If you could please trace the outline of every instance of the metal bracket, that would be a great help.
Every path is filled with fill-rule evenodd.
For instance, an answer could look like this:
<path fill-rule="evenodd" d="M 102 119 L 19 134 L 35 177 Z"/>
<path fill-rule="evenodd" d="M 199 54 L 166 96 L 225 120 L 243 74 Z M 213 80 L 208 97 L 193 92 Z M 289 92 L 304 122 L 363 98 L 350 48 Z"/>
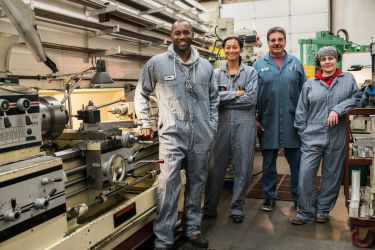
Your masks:
<path fill-rule="evenodd" d="M 140 45 L 140 48 L 143 48 L 153 46 L 158 46 L 165 45 L 169 44 L 167 42 L 167 38 L 165 38 L 165 39 L 159 42 L 151 42 L 147 44 L 144 44 Z"/>
<path fill-rule="evenodd" d="M 198 10 L 194 7 L 191 8 L 179 10 L 176 14 L 183 14 L 195 11 Z"/>
<path fill-rule="evenodd" d="M 94 10 L 90 10 L 86 11 L 85 15 L 88 16 L 96 16 L 102 14 L 104 14 L 116 11 L 119 9 L 118 6 L 118 4 L 110 4 L 104 8 Z"/>
<path fill-rule="evenodd" d="M 153 30 L 161 28 L 165 27 L 164 26 L 164 24 L 162 23 L 157 23 L 159 24 L 155 24 L 148 26 L 139 28 L 139 32 L 141 32 Z"/>
<path fill-rule="evenodd" d="M 138 15 L 145 15 L 154 13 L 161 12 L 166 10 L 166 7 L 164 6 L 162 7 L 156 8 L 143 11 L 139 11 Z"/>
<path fill-rule="evenodd" d="M 91 58 L 99 57 L 110 56 L 118 54 L 122 53 L 121 52 L 121 48 L 119 45 L 118 47 L 107 50 L 100 52 L 89 53 L 88 56 Z"/>
<path fill-rule="evenodd" d="M 124 50 L 120 46 L 107 50 L 99 52 L 89 53 L 88 57 L 89 56 L 91 58 L 100 57 L 113 56 L 117 55 L 122 56 L 133 56 L 138 57 L 149 58 L 153 56 L 153 54 L 141 52 L 134 51 L 128 50 Z"/>
<path fill-rule="evenodd" d="M 106 35 L 114 33 L 118 33 L 120 31 L 120 27 L 118 23 L 117 25 L 107 29 L 98 31 L 97 32 L 93 34 L 89 34 L 88 38 L 89 37 L 90 38 L 99 36 Z"/>

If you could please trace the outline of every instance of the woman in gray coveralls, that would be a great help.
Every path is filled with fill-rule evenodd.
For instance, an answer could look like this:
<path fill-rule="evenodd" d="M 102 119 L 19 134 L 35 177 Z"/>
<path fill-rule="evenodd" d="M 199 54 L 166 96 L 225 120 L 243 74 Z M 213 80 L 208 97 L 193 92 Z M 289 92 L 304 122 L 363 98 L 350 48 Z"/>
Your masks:
<path fill-rule="evenodd" d="M 217 215 L 217 207 L 220 197 L 227 167 L 230 159 L 232 164 L 234 180 L 233 194 L 230 211 L 230 215 L 234 223 L 242 223 L 244 216 L 243 208 L 245 197 L 252 171 L 254 155 L 256 134 L 255 111 L 257 100 L 257 73 L 254 68 L 246 65 L 241 62 L 240 52 L 242 52 L 243 42 L 237 37 L 227 37 L 223 42 L 223 47 L 227 61 L 226 65 L 214 71 L 213 82 L 218 86 L 220 98 L 218 130 L 214 137 L 209 154 L 208 167 L 208 174 L 205 192 L 205 199 L 203 211 L 205 217 L 213 217 Z"/>
<path fill-rule="evenodd" d="M 329 213 L 333 208 L 336 202 L 339 192 L 342 178 L 345 149 L 345 128 L 344 115 L 349 109 L 353 108 L 359 104 L 361 96 L 354 78 L 352 74 L 337 69 L 337 64 L 341 58 L 340 52 L 335 48 L 331 46 L 321 47 L 316 58 L 316 66 L 320 67 L 315 76 L 304 83 L 299 99 L 295 116 L 295 125 L 301 138 L 301 161 L 299 177 L 299 194 L 297 214 L 291 221 L 292 224 L 297 225 L 309 224 L 314 222 L 321 223 L 325 223 L 329 221 Z M 322 172 L 321 183 L 319 189 L 315 191 L 315 179 L 322 160 Z"/>

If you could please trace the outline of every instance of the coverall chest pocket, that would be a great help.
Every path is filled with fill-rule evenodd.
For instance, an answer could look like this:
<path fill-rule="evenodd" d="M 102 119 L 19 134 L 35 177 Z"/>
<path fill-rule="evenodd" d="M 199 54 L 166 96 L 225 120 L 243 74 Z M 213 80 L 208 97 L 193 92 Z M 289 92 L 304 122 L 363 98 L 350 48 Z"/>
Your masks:
<path fill-rule="evenodd" d="M 260 80 L 261 84 L 265 84 L 269 83 L 274 80 L 276 76 L 268 69 L 269 70 L 263 69 L 262 68 L 258 75 L 259 77 L 259 82 Z"/>
<path fill-rule="evenodd" d="M 179 81 L 175 79 L 171 80 L 167 80 L 163 79 L 162 84 L 160 84 L 161 88 L 161 96 L 164 100 L 163 103 L 168 107 L 166 107 L 170 112 L 175 113 L 181 114 L 183 113 L 183 109 L 180 104 L 179 99 L 181 99 L 183 92 L 183 88 L 180 86 L 184 84 L 179 84 Z"/>
<path fill-rule="evenodd" d="M 320 103 L 324 102 L 327 97 L 327 90 L 326 90 L 322 87 L 320 88 L 313 88 L 311 92 L 308 94 L 309 100 L 313 103 Z"/>
<path fill-rule="evenodd" d="M 210 116 L 209 103 L 209 90 L 208 83 L 204 82 L 198 82 L 194 84 L 194 91 L 196 94 L 196 98 L 194 98 L 195 113 L 192 115 L 196 118 L 207 120 L 208 120 Z"/>
<path fill-rule="evenodd" d="M 208 85 L 207 83 L 199 82 L 194 84 L 193 85 L 193 89 L 196 93 L 197 99 L 200 100 L 205 100 L 209 99 L 209 94 Z"/>

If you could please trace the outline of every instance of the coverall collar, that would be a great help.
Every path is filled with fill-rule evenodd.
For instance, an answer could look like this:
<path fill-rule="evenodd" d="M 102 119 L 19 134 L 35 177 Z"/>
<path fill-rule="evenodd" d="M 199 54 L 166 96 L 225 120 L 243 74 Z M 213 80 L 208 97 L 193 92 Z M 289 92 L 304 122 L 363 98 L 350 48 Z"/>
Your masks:
<path fill-rule="evenodd" d="M 189 58 L 187 62 L 184 62 L 181 58 L 175 51 L 172 43 L 168 48 L 167 52 L 169 56 L 173 57 L 173 65 L 174 75 L 177 76 L 176 69 L 176 63 L 177 63 L 187 78 L 190 78 L 190 71 L 192 67 L 193 69 L 193 82 L 196 82 L 196 74 L 195 69 L 199 59 L 199 54 L 197 50 L 195 48 L 191 47 L 191 53 Z"/>
<path fill-rule="evenodd" d="M 198 61 L 199 57 L 199 52 L 193 47 L 191 47 L 191 53 L 189 58 L 187 62 L 183 62 L 183 61 L 180 56 L 176 53 L 174 49 L 173 44 L 170 44 L 167 51 L 169 55 L 175 58 L 181 64 L 186 66 L 190 66 L 194 64 Z"/>
<path fill-rule="evenodd" d="M 239 70 L 236 74 L 236 76 L 240 74 L 240 72 L 244 70 L 245 65 L 244 65 L 241 61 Z M 221 70 L 224 71 L 228 76 L 229 74 L 227 67 L 227 62 L 225 65 L 221 66 Z"/>
<path fill-rule="evenodd" d="M 285 54 L 285 58 L 282 66 L 281 69 L 279 67 L 277 64 L 272 58 L 268 52 L 266 56 L 265 54 L 264 60 L 268 62 L 267 63 L 274 65 L 274 66 L 281 70 L 289 64 L 290 61 L 292 61 L 292 57 L 284 50 Z"/>
<path fill-rule="evenodd" d="M 330 88 L 331 88 L 338 82 L 338 78 L 343 76 L 344 74 L 344 72 L 341 72 L 340 74 L 336 76 L 336 77 L 330 85 L 331 86 L 327 86 L 325 82 L 323 80 L 317 79 L 314 75 L 314 80 L 320 82 L 318 83 L 324 86 L 329 89 Z"/>

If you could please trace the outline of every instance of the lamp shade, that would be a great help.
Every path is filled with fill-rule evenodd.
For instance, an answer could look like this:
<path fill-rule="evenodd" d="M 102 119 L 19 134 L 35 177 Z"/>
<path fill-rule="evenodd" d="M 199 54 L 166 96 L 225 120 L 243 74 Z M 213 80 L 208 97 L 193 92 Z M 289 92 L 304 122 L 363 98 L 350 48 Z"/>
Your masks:
<path fill-rule="evenodd" d="M 99 59 L 96 63 L 96 68 L 95 66 L 96 72 L 89 83 L 95 84 L 112 83 L 114 82 L 114 81 L 106 71 L 105 60 L 101 59 Z"/>

